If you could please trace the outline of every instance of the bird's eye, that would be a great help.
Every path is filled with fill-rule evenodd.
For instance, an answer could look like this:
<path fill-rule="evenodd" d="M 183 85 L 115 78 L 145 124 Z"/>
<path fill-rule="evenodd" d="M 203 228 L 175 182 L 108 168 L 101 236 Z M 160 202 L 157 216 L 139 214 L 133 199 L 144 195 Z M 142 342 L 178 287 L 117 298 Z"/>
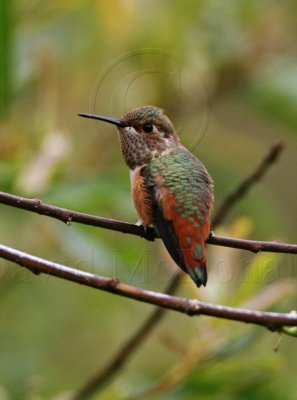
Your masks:
<path fill-rule="evenodd" d="M 153 125 L 151 124 L 145 124 L 143 127 L 143 131 L 147 133 L 149 133 L 153 131 Z"/>

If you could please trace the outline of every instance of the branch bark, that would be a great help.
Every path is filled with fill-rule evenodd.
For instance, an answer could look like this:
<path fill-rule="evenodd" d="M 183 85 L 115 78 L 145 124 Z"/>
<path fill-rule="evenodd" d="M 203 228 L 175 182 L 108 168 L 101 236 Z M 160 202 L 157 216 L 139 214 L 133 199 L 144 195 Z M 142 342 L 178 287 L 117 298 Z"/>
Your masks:
<path fill-rule="evenodd" d="M 8 205 L 17 208 L 22 209 L 57 219 L 69 225 L 73 222 L 75 222 L 83 224 L 102 228 L 130 234 L 142 237 L 148 240 L 154 240 L 156 237 L 155 229 L 149 228 L 145 231 L 142 226 L 125 222 L 104 218 L 59 207 L 44 203 L 39 199 L 36 198 L 32 199 L 18 196 L 3 192 L 0 192 L 0 203 Z"/>
<path fill-rule="evenodd" d="M 261 241 L 251 240 L 232 238 L 220 236 L 211 235 L 207 241 L 208 244 L 217 245 L 227 247 L 235 248 L 244 250 L 248 250 L 252 252 L 257 253 L 261 251 L 264 252 L 269 252 L 286 253 L 297 254 L 297 244 L 290 244 L 282 243 L 274 241 Z"/>
<path fill-rule="evenodd" d="M 219 318 L 249 323 L 265 327 L 273 331 L 279 330 L 286 326 L 297 326 L 297 316 L 296 312 L 287 313 L 265 312 L 230 307 L 219 305 L 215 305 L 193 299 L 181 298 L 176 296 L 159 293 L 142 289 L 126 284 L 120 282 L 114 278 L 108 278 L 78 270 L 37 257 L 0 244 L 0 257 L 19 265 L 29 270 L 35 274 L 43 273 L 63 279 L 129 298 L 186 314 L 190 316 L 199 315 L 206 315 Z"/>
<path fill-rule="evenodd" d="M 142 237 L 148 240 L 153 240 L 157 238 L 154 228 L 150 228 L 146 230 L 142 226 L 112 219 L 109 219 L 78 212 L 43 203 L 40 199 L 31 199 L 17 196 L 4 192 L 0 192 L 0 203 L 14 207 L 23 209 L 60 220 L 64 222 L 69 226 L 71 222 L 75 222 L 134 235 Z M 260 251 L 297 254 L 297 245 L 293 244 L 289 244 L 272 241 L 268 242 L 262 241 L 247 240 L 211 235 L 207 241 L 208 244 L 230 247 L 251 251 L 256 253 Z"/>

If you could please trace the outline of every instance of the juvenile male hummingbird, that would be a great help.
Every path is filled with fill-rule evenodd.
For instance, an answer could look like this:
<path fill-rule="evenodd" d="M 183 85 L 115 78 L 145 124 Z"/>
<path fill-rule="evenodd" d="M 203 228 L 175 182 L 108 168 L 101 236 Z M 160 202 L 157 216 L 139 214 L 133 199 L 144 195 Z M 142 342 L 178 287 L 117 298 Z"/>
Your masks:
<path fill-rule="evenodd" d="M 169 253 L 178 266 L 190 276 L 197 286 L 206 285 L 207 277 L 205 242 L 210 233 L 210 215 L 213 205 L 213 181 L 203 164 L 181 144 L 173 125 L 162 109 L 152 106 L 146 106 L 129 111 L 119 119 L 89 114 L 79 114 L 80 116 L 104 121 L 116 125 L 118 129 L 122 153 L 125 161 L 130 170 L 132 199 L 141 223 L 146 227 L 152 225 L 156 227 Z"/>

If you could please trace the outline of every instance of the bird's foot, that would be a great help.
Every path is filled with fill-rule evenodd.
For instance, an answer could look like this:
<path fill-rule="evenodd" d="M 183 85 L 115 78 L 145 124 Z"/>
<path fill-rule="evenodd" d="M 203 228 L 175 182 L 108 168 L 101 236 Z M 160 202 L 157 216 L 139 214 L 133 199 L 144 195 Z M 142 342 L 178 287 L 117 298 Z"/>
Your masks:
<path fill-rule="evenodd" d="M 144 224 L 140 221 L 141 222 L 136 224 L 139 225 L 143 227 L 144 232 L 144 236 L 147 240 L 152 241 L 153 241 L 157 238 L 160 238 L 160 235 L 156 226 L 152 224 L 146 225 Z"/>

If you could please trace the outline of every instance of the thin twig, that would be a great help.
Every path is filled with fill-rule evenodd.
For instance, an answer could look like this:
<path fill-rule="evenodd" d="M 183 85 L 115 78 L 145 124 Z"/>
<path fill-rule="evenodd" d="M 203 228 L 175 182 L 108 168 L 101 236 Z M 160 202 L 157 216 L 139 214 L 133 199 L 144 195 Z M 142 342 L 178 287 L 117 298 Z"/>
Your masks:
<path fill-rule="evenodd" d="M 104 218 L 77 212 L 63 208 L 61 208 L 43 203 L 38 199 L 29 199 L 2 192 L 0 192 L 0 203 L 6 204 L 14 207 L 21 208 L 26 210 L 58 219 L 70 225 L 70 221 L 71 221 L 103 228 L 143 237 L 149 240 L 153 240 L 156 238 L 154 229 L 147 230 L 145 231 L 143 227 L 138 225 L 116 220 Z M 217 245 L 235 248 L 257 252 L 261 251 L 297 254 L 297 245 L 293 244 L 289 244 L 270 241 L 272 242 L 248 240 L 211 235 L 207 241 L 208 244 Z"/>
<path fill-rule="evenodd" d="M 3 192 L 0 192 L 0 203 L 29 211 L 57 219 L 69 225 L 73 222 L 81 223 L 87 225 L 98 227 L 111 230 L 134 235 L 142 237 L 148 240 L 154 240 L 156 237 L 156 233 L 154 229 L 150 228 L 144 230 L 143 226 L 138 225 L 116 220 L 104 218 L 59 207 L 44 203 L 39 199 L 33 198 L 35 199 L 26 198 Z"/>
<path fill-rule="evenodd" d="M 228 194 L 225 199 L 221 205 L 217 210 L 212 220 L 212 230 L 216 226 L 220 224 L 223 218 L 225 218 L 230 211 L 235 202 L 236 202 L 244 196 L 252 186 L 262 178 L 267 171 L 270 166 L 277 160 L 281 152 L 284 148 L 284 143 L 280 142 L 271 147 L 271 148 L 267 155 L 262 161 L 255 171 L 244 180 L 241 183 L 236 189 Z"/>
<path fill-rule="evenodd" d="M 205 315 L 230 320 L 249 323 L 265 327 L 273 331 L 282 329 L 285 326 L 297 326 L 297 316 L 296 312 L 286 313 L 266 312 L 235 308 L 219 305 L 215 305 L 193 299 L 189 299 L 142 289 L 126 284 L 120 282 L 114 278 L 108 278 L 78 270 L 37 257 L 0 244 L 0 257 L 1 257 L 25 268 L 36 274 L 42 273 L 98 289 L 129 298 L 186 314 L 190 316 L 199 315 Z"/>
<path fill-rule="evenodd" d="M 297 244 L 290 244 L 282 243 L 274 241 L 259 241 L 233 238 L 211 235 L 207 241 L 208 244 L 217 245 L 227 247 L 235 248 L 244 250 L 248 250 L 252 252 L 257 253 L 261 251 L 264 252 L 269 252 L 286 253 L 297 254 Z"/>

